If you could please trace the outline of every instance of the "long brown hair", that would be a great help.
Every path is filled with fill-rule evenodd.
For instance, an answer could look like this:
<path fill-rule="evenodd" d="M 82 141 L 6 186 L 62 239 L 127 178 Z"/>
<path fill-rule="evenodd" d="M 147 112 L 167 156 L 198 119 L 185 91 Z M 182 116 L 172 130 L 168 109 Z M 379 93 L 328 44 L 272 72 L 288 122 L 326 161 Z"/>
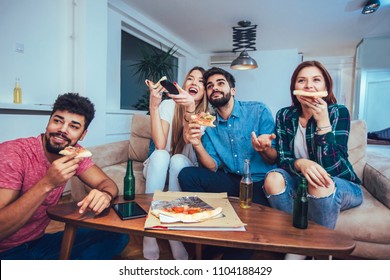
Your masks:
<path fill-rule="evenodd" d="M 180 154 L 183 150 L 185 143 L 183 137 L 183 122 L 185 111 L 185 107 L 175 104 L 174 115 L 172 123 L 171 151 L 172 155 L 176 154 Z M 202 100 L 196 105 L 195 113 L 206 112 L 208 108 L 208 104 L 207 95 L 204 88 L 204 92 Z M 195 66 L 188 72 L 183 83 L 183 87 L 186 82 L 189 76 L 192 72 L 197 70 L 204 74 L 205 70 L 203 67 Z"/>
<path fill-rule="evenodd" d="M 297 98 L 293 93 L 295 89 L 296 80 L 299 73 L 303 68 L 310 67 L 314 67 L 318 68 L 321 72 L 324 78 L 326 87 L 328 92 L 328 94 L 324 99 L 323 97 L 324 100 L 328 105 L 337 103 L 336 97 L 335 96 L 333 92 L 333 81 L 331 76 L 327 70 L 320 62 L 316 61 L 305 61 L 301 63 L 300 63 L 294 71 L 291 78 L 290 87 L 290 93 L 293 105 L 300 108 L 300 110 L 302 110 L 301 105 Z"/>

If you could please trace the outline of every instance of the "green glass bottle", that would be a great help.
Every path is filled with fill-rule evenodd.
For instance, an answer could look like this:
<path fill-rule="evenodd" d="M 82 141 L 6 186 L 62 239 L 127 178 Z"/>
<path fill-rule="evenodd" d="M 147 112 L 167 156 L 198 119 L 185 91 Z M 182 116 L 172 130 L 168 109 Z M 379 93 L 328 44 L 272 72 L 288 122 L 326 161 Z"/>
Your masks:
<path fill-rule="evenodd" d="M 132 164 L 132 160 L 129 159 L 127 163 L 127 167 L 126 174 L 124 178 L 124 199 L 127 200 L 134 200 L 135 198 L 135 180 L 133 172 Z"/>
<path fill-rule="evenodd" d="M 298 186 L 296 197 L 294 198 L 293 211 L 293 225 L 294 227 L 302 229 L 306 229 L 308 225 L 308 215 L 307 217 L 308 209 L 307 187 L 307 182 L 305 178 L 303 176 Z"/>

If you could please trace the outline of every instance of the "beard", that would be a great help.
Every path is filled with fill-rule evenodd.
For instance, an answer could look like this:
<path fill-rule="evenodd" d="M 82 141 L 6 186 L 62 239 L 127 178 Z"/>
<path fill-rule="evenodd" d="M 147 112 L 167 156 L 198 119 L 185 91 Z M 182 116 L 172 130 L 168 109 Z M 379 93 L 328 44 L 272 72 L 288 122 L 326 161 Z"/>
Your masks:
<path fill-rule="evenodd" d="M 49 133 L 49 136 L 47 136 L 47 134 L 44 135 L 45 139 L 45 147 L 48 153 L 57 154 L 66 147 L 69 146 L 71 141 L 64 135 L 60 133 Z M 68 142 L 62 145 L 56 145 L 51 143 L 50 140 L 51 137 L 57 137 L 55 136 L 60 136 L 66 140 Z"/>
<path fill-rule="evenodd" d="M 209 101 L 209 102 L 213 107 L 217 108 L 225 106 L 229 101 L 231 97 L 231 93 L 230 91 L 226 93 L 224 92 L 219 92 L 223 94 L 223 96 L 219 98 L 215 99 L 210 98 Z M 211 95 L 212 96 L 214 93 Z"/>

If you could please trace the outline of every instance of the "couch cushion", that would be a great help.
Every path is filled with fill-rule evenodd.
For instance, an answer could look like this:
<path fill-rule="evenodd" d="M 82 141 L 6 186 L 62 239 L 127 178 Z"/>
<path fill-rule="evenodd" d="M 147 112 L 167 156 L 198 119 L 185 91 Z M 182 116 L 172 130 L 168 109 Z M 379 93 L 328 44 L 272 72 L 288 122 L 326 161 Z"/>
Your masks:
<path fill-rule="evenodd" d="M 336 225 L 336 230 L 343 232 L 355 240 L 381 244 L 390 244 L 390 213 L 389 209 L 376 199 L 362 186 L 363 196 L 364 194 L 363 202 L 360 206 L 341 212 Z"/>
<path fill-rule="evenodd" d="M 143 175 L 143 163 L 141 162 L 133 161 L 133 171 L 135 179 L 136 190 L 136 194 L 141 193 L 145 193 L 145 183 L 146 183 L 145 179 Z"/>
<path fill-rule="evenodd" d="M 351 254 L 352 256 L 356 256 L 360 258 L 371 259 L 389 260 L 390 258 L 390 244 L 379 244 L 370 242 L 356 241 L 355 242 L 356 246 L 354 250 Z M 348 256 L 345 257 L 348 259 Z"/>
<path fill-rule="evenodd" d="M 150 116 L 148 115 L 134 114 L 132 118 L 131 127 L 131 131 L 129 147 L 129 158 L 135 161 L 142 162 L 146 160 L 149 150 L 149 146 L 151 137 L 151 133 Z"/>
<path fill-rule="evenodd" d="M 115 142 L 97 146 L 89 147 L 88 148 L 92 153 L 92 159 L 96 165 L 102 168 L 124 162 L 127 162 L 128 156 L 126 152 L 123 152 L 128 150 L 129 141 L 127 140 L 125 141 Z"/>
<path fill-rule="evenodd" d="M 348 152 L 349 156 L 348 158 L 354 169 L 358 177 L 363 181 L 363 172 L 366 161 L 367 136 L 366 129 L 366 123 L 361 120 L 355 120 L 351 122 L 351 126 L 350 133 L 348 141 Z"/>
<path fill-rule="evenodd" d="M 127 161 L 119 164 L 103 167 L 102 170 L 117 184 L 119 192 L 118 195 L 123 195 L 124 177 L 125 172 L 126 174 Z"/>
<path fill-rule="evenodd" d="M 367 155 L 367 163 L 364 172 L 364 184 L 369 192 L 390 209 L 390 166 L 388 157 L 384 157 L 371 152 Z"/>

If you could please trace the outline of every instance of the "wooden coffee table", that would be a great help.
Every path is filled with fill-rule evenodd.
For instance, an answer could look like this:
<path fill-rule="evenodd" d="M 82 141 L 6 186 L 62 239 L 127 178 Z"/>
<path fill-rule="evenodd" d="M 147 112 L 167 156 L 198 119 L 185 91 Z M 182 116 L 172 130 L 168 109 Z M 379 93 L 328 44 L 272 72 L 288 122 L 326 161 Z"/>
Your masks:
<path fill-rule="evenodd" d="M 310 221 L 307 229 L 298 229 L 293 227 L 291 215 L 275 209 L 254 203 L 250 209 L 243 209 L 239 207 L 239 201 L 234 198 L 229 198 L 233 207 L 243 222 L 247 224 L 246 231 L 201 231 L 169 230 L 144 230 L 145 218 L 141 218 L 124 221 L 120 219 L 113 209 L 106 209 L 101 215 L 96 216 L 89 212 L 80 216 L 76 203 L 61 204 L 48 208 L 47 213 L 51 219 L 65 223 L 65 227 L 60 254 L 60 259 L 69 259 L 77 228 L 83 227 L 116 232 L 146 236 L 192 243 L 196 244 L 196 258 L 201 260 L 201 245 L 209 245 L 277 252 L 299 254 L 313 256 L 344 256 L 350 254 L 356 245 L 352 239 L 343 234 L 316 224 Z M 148 212 L 153 194 L 138 194 L 135 200 Z M 119 197 L 114 202 L 124 202 L 123 198 Z"/>

